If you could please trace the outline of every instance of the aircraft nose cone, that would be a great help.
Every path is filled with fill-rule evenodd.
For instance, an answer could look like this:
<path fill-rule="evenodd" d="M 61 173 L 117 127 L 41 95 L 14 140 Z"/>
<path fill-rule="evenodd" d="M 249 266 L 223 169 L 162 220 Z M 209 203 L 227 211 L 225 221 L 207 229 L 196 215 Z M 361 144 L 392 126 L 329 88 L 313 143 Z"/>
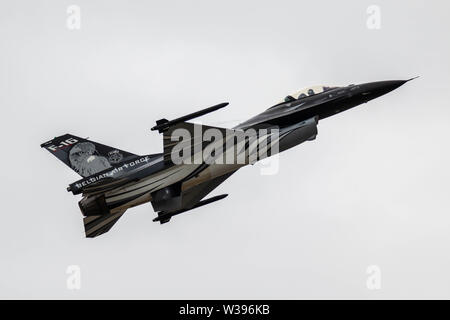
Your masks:
<path fill-rule="evenodd" d="M 373 92 L 374 93 L 378 92 L 384 94 L 389 92 L 401 86 L 407 82 L 409 80 L 389 80 L 387 81 L 383 81 L 375 82 L 368 84 L 367 89 Z"/>
<path fill-rule="evenodd" d="M 412 79 L 406 80 L 392 80 L 382 81 L 367 83 L 361 86 L 361 94 L 365 97 L 367 101 L 374 99 L 396 89 Z"/>

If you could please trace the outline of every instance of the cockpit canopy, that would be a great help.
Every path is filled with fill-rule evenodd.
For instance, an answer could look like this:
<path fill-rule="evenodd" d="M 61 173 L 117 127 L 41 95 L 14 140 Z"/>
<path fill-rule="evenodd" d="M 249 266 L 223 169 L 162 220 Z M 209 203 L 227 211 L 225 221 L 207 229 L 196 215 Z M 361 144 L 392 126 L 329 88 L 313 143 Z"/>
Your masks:
<path fill-rule="evenodd" d="M 285 97 L 283 101 L 280 101 L 280 103 L 284 102 L 288 102 L 292 100 L 295 100 L 310 96 L 330 90 L 335 88 L 338 86 L 333 86 L 315 85 L 317 86 L 312 86 L 304 88 L 292 94 Z"/>

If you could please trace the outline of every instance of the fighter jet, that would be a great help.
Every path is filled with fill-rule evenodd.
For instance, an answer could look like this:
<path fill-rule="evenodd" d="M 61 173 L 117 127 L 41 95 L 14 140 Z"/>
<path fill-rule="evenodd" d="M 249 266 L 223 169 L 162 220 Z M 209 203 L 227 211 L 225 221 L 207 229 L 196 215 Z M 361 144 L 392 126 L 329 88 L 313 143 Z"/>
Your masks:
<path fill-rule="evenodd" d="M 357 85 L 339 86 L 313 86 L 287 96 L 281 101 L 263 112 L 232 128 L 222 128 L 197 124 L 187 121 L 225 107 L 229 103 L 223 103 L 184 116 L 173 120 L 159 119 L 151 130 L 157 131 L 163 135 L 163 152 L 155 154 L 138 155 L 69 134 L 64 134 L 40 145 L 47 150 L 80 175 L 81 179 L 69 185 L 67 190 L 75 195 L 83 194 L 78 206 L 82 211 L 86 237 L 96 237 L 110 230 L 127 209 L 150 201 L 157 216 L 153 221 L 163 224 L 169 222 L 173 216 L 225 198 L 227 194 L 220 195 L 205 199 L 206 196 L 240 168 L 293 147 L 304 142 L 314 140 L 317 134 L 317 126 L 319 121 L 379 97 L 399 87 L 412 79 L 371 82 Z"/>

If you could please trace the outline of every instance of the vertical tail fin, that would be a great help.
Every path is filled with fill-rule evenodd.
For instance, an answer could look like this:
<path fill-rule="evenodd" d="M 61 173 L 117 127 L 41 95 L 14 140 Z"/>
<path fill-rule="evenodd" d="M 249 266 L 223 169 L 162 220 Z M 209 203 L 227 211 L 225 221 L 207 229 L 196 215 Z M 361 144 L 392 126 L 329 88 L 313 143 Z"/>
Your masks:
<path fill-rule="evenodd" d="M 55 138 L 42 144 L 41 147 L 45 148 L 72 169 L 83 177 L 87 177 L 89 176 L 110 168 L 125 161 L 138 157 L 137 155 L 118 149 L 85 139 L 70 134 L 66 134 Z"/>

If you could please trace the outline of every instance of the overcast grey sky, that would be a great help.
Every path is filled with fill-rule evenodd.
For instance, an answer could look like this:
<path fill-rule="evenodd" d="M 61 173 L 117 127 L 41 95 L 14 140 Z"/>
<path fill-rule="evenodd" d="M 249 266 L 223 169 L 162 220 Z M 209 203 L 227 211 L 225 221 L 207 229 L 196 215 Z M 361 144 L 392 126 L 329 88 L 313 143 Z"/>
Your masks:
<path fill-rule="evenodd" d="M 449 1 L 255 1 L 18 1 L 0 3 L 0 89 L 2 153 L 1 166 L 2 221 L 0 225 L 0 298 L 212 298 L 362 298 L 450 298 L 449 121 L 450 46 L 447 33 L 450 29 Z M 174 218 L 164 226 L 151 222 L 155 215 L 150 204 L 130 209 L 109 233 L 94 239 L 85 239 L 77 198 L 66 191 L 67 185 L 80 178 L 38 145 L 46 140 L 68 132 L 139 154 L 162 152 L 161 136 L 149 130 L 160 117 L 172 118 L 228 100 L 231 106 L 200 119 L 203 123 L 230 127 L 266 109 L 290 93 L 312 84 L 340 85 L 390 79 L 405 79 L 418 75 L 422 76 L 389 94 L 364 105 L 320 122 L 318 138 L 281 154 L 279 173 L 263 177 L 258 166 L 242 168 L 212 194 L 230 193 L 226 199 Z M 81 290 L 68 290 L 66 269 L 70 264 L 81 267 Z M 67 7 L 77 5 L 81 10 L 81 29 L 67 29 Z M 374 264 L 381 272 L 381 289 L 368 290 L 366 269 Z M 367 9 L 371 5 L 379 5 L 381 29 L 369 29 Z"/>

